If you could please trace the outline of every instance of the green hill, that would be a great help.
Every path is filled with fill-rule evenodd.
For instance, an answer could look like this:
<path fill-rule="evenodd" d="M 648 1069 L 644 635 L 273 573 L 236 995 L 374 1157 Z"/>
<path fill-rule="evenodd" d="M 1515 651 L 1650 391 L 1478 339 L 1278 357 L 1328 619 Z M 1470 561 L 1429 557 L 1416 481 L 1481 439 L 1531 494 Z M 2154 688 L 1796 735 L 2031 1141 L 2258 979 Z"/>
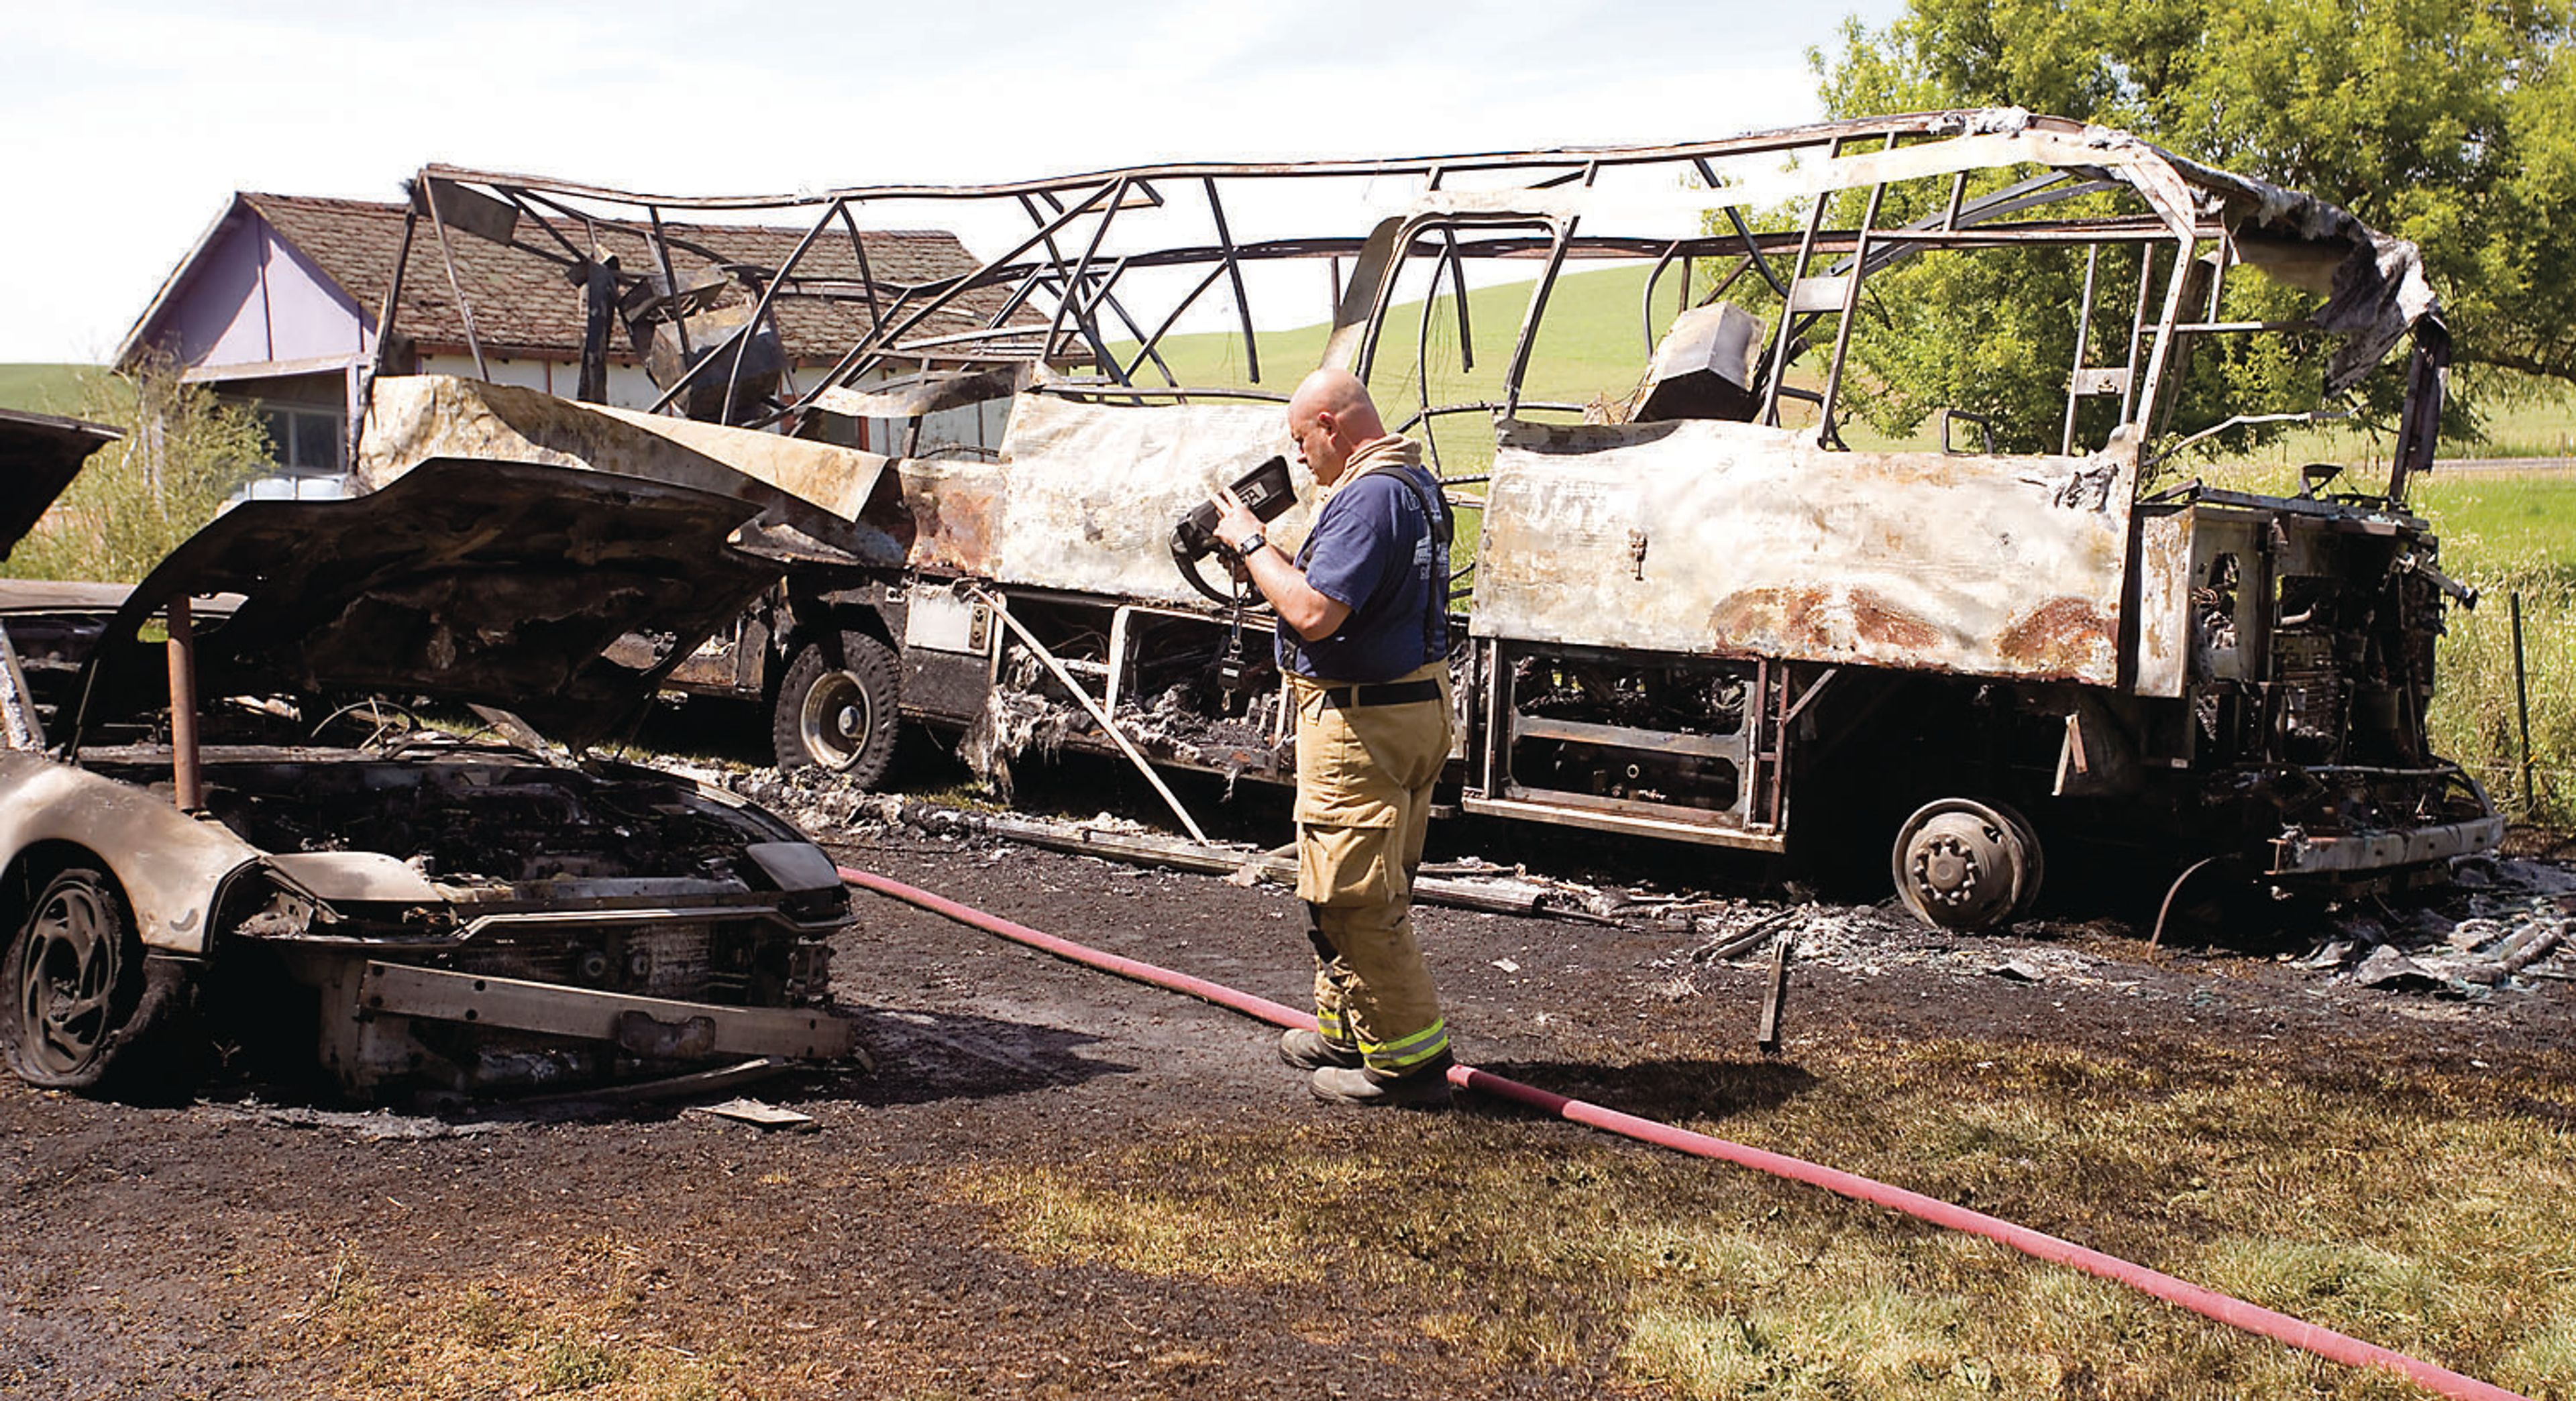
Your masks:
<path fill-rule="evenodd" d="M 1581 405 L 1625 396 L 1638 386 L 1650 358 L 1640 301 L 1646 273 L 1643 266 L 1625 265 L 1561 275 L 1533 357 L 1523 400 Z M 1475 354 L 1473 371 L 1463 368 L 1455 312 L 1448 296 L 1436 298 L 1427 355 L 1419 354 L 1422 303 L 1416 299 L 1394 308 L 1370 379 L 1390 424 L 1403 422 L 1423 399 L 1417 361 L 1428 361 L 1433 401 L 1455 403 L 1495 400 L 1534 284 L 1524 282 L 1473 290 L 1468 299 Z M 2485 397 L 2483 439 L 2445 437 L 2442 457 L 2576 456 L 2576 397 L 2554 386 L 2514 385 Z M 2323 428 L 2283 433 L 2247 455 L 2253 464 L 2285 471 L 2307 460 L 2384 465 L 2388 445 L 2358 431 Z M 1184 386 L 1248 386 L 1239 333 L 1201 333 L 1167 338 L 1163 355 Z M 1319 324 L 1259 335 L 1265 390 L 1284 393 L 1319 359 L 1328 328 Z M 1437 440 L 1452 475 L 1489 456 L 1490 436 L 1479 417 L 1449 419 Z M 1906 438 L 1890 440 L 1863 423 L 1846 422 L 1843 435 L 1855 448 L 1934 447 L 1928 423 Z M 1676 313 L 1677 274 L 1668 273 L 1656 296 L 1654 327 L 1660 335 Z M 1791 368 L 1791 383 L 1816 388 L 1812 354 Z M 1150 364 L 1137 371 L 1140 384 L 1162 382 Z M 1124 360 L 1135 353 L 1131 342 L 1115 348 Z M 1792 422 L 1800 421 L 1796 406 L 1785 406 Z"/>
<path fill-rule="evenodd" d="M 1536 283 L 1525 281 L 1471 290 L 1467 300 L 1473 364 L 1462 348 L 1454 300 L 1445 293 L 1431 301 L 1432 321 L 1425 339 L 1421 299 L 1400 303 L 1390 312 L 1370 380 L 1389 425 L 1400 424 L 1422 406 L 1426 371 L 1432 404 L 1500 402 L 1503 377 Z M 1624 397 L 1639 384 L 1652 351 L 1644 339 L 1639 303 L 1646 269 L 1624 266 L 1560 276 L 1524 388 L 1523 403 L 1585 404 Z M 1240 333 L 1209 332 L 1167 337 L 1162 356 L 1183 385 L 1245 388 L 1250 384 Z M 1330 327 L 1319 324 L 1258 334 L 1264 390 L 1285 394 L 1319 360 Z M 1430 436 L 1449 475 L 1480 470 L 1491 456 L 1491 431 L 1483 415 L 1465 414 L 1436 421 Z M 1668 323 L 1678 288 L 1675 274 L 1668 276 L 1657 298 L 1662 319 Z M 1161 382 L 1150 363 L 1137 372 L 1140 383 Z M 1133 356 L 1134 343 L 1114 348 L 1124 358 Z"/>
<path fill-rule="evenodd" d="M 1647 270 L 1643 265 L 1624 265 L 1560 275 L 1531 357 L 1522 403 L 1580 406 L 1625 398 L 1640 385 L 1652 354 L 1642 302 Z M 1466 366 L 1453 300 L 1445 294 L 1433 300 L 1428 340 L 1422 332 L 1423 301 L 1400 302 L 1390 313 L 1370 380 L 1388 423 L 1399 424 L 1422 406 L 1425 365 L 1433 404 L 1500 402 L 1503 378 L 1536 283 L 1526 281 L 1472 290 L 1467 299 L 1474 365 Z M 1214 332 L 1167 337 L 1163 357 L 1183 385 L 1245 388 L 1249 383 L 1240 333 Z M 1284 393 L 1319 360 L 1329 327 L 1318 324 L 1258 335 L 1265 390 Z M 1482 415 L 1451 416 L 1437 426 L 1435 441 L 1450 475 L 1476 470 L 1491 457 L 1491 431 Z M 1656 335 L 1667 329 L 1678 309 L 1678 270 L 1671 270 L 1657 288 L 1653 320 Z M 1845 434 L 1857 446 L 1884 446 L 1864 425 L 1851 424 Z M 1162 382 L 1150 363 L 1137 371 L 1140 384 Z M 1801 366 L 1792 368 L 1791 383 L 1813 387 Z M 1133 341 L 1113 348 L 1124 359 L 1134 356 Z"/>
<path fill-rule="evenodd" d="M 1623 395 L 1638 383 L 1651 351 L 1644 338 L 1638 303 L 1646 272 L 1642 267 L 1621 267 L 1563 275 L 1551 300 L 1551 312 L 1535 354 L 1525 398 L 1580 404 L 1605 394 Z M 1426 355 L 1421 334 L 1422 301 L 1399 304 L 1390 316 L 1372 378 L 1391 420 L 1399 416 L 1398 403 L 1420 402 L 1418 363 L 1429 364 L 1434 399 L 1499 398 L 1501 380 L 1535 283 L 1521 282 L 1472 290 L 1467 298 L 1475 364 L 1464 365 L 1453 302 L 1446 294 L 1435 299 Z M 1240 335 L 1212 332 L 1168 337 L 1163 356 L 1184 384 L 1243 387 L 1249 383 Z M 1266 389 L 1283 392 L 1318 361 L 1329 327 L 1318 324 L 1258 336 Z M 1669 275 L 1657 300 L 1663 321 L 1669 321 L 1676 283 Z M 1156 377 L 1150 364 L 1139 377 Z M 1119 348 L 1132 356 L 1133 342 Z"/>
<path fill-rule="evenodd" d="M 104 366 L 82 364 L 0 363 L 0 408 L 76 416 L 84 402 L 90 381 L 107 376 Z"/>

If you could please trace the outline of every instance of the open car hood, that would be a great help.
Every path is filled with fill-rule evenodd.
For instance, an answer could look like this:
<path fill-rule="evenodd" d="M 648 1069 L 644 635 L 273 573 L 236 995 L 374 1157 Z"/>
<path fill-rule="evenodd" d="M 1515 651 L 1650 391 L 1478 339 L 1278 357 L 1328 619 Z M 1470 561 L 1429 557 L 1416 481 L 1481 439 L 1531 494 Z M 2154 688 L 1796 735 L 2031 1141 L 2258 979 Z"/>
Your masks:
<path fill-rule="evenodd" d="M 125 645 L 172 597 L 241 594 L 233 614 L 196 630 L 201 697 L 288 691 L 419 696 L 512 709 L 553 738 L 578 747 L 613 732 L 648 701 L 662 674 L 778 576 L 779 566 L 735 548 L 730 539 L 760 508 L 731 497 L 644 479 L 516 462 L 438 458 L 374 494 L 341 501 L 245 501 L 182 543 L 132 592 L 88 665 L 73 744 L 91 727 L 167 700 L 154 670 L 159 648 Z"/>
<path fill-rule="evenodd" d="M 0 558 L 5 558 L 75 477 L 90 454 L 121 435 L 114 429 L 82 420 L 0 408 Z"/>

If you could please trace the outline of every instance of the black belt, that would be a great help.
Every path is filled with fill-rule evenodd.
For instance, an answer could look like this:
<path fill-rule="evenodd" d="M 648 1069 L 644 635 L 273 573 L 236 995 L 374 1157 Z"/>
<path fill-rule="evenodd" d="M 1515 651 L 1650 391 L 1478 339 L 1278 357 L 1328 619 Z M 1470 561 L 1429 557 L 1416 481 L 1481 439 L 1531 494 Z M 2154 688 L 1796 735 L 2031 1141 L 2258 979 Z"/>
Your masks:
<path fill-rule="evenodd" d="M 1350 708 L 1415 703 L 1439 699 L 1441 692 L 1437 679 L 1426 678 L 1412 681 L 1324 687 L 1322 694 L 1327 708 Z"/>

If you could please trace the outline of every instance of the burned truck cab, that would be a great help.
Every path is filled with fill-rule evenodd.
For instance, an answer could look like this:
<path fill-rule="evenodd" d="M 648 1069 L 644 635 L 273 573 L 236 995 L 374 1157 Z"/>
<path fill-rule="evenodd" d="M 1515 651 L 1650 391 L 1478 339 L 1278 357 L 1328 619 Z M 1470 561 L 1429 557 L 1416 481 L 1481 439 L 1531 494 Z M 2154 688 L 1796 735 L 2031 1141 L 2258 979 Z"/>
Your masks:
<path fill-rule="evenodd" d="M 2156 807 L 2203 843 L 2245 854 L 2265 877 L 2350 883 L 2375 874 L 2437 876 L 2446 858 L 2495 847 L 2504 823 L 2474 778 L 2432 753 L 2425 725 L 2444 610 L 2476 596 L 2439 571 L 2437 542 L 2427 522 L 2383 498 L 2255 495 L 2209 488 L 2194 481 L 2139 505 L 2138 774 L 2117 754 L 2097 763 L 2113 776 L 2062 775 L 2060 791 L 2145 792 L 2185 781 Z M 2099 752 L 2123 742 L 2106 731 L 2085 739 Z"/>

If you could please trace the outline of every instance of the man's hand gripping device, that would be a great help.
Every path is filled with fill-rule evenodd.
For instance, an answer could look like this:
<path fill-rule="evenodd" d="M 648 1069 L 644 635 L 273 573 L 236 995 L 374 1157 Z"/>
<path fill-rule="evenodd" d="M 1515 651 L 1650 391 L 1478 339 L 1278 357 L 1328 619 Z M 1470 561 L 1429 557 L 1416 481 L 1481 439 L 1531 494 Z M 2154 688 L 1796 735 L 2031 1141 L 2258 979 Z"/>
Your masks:
<path fill-rule="evenodd" d="M 1249 670 L 1242 649 L 1242 612 L 1253 591 L 1247 581 L 1239 579 L 1231 593 L 1219 593 L 1200 573 L 1198 561 L 1224 547 L 1214 534 L 1219 509 L 1213 501 L 1201 504 L 1174 524 L 1169 546 L 1177 568 L 1195 590 L 1229 610 L 1229 630 L 1226 649 L 1217 666 L 1217 681 L 1231 701 L 1248 685 Z M 1273 521 L 1295 504 L 1294 484 L 1284 457 L 1275 455 L 1230 485 L 1233 493 L 1261 522 Z"/>
<path fill-rule="evenodd" d="M 1212 502 L 1203 502 L 1173 525 L 1169 545 L 1174 562 L 1190 585 L 1210 601 L 1233 608 L 1244 602 L 1242 592 L 1221 593 L 1204 578 L 1198 567 L 1198 561 L 1224 547 L 1214 534 L 1219 508 Z M 1266 523 L 1276 519 L 1296 503 L 1294 486 L 1285 457 L 1275 455 L 1230 485 L 1233 492 L 1257 518 Z"/>

